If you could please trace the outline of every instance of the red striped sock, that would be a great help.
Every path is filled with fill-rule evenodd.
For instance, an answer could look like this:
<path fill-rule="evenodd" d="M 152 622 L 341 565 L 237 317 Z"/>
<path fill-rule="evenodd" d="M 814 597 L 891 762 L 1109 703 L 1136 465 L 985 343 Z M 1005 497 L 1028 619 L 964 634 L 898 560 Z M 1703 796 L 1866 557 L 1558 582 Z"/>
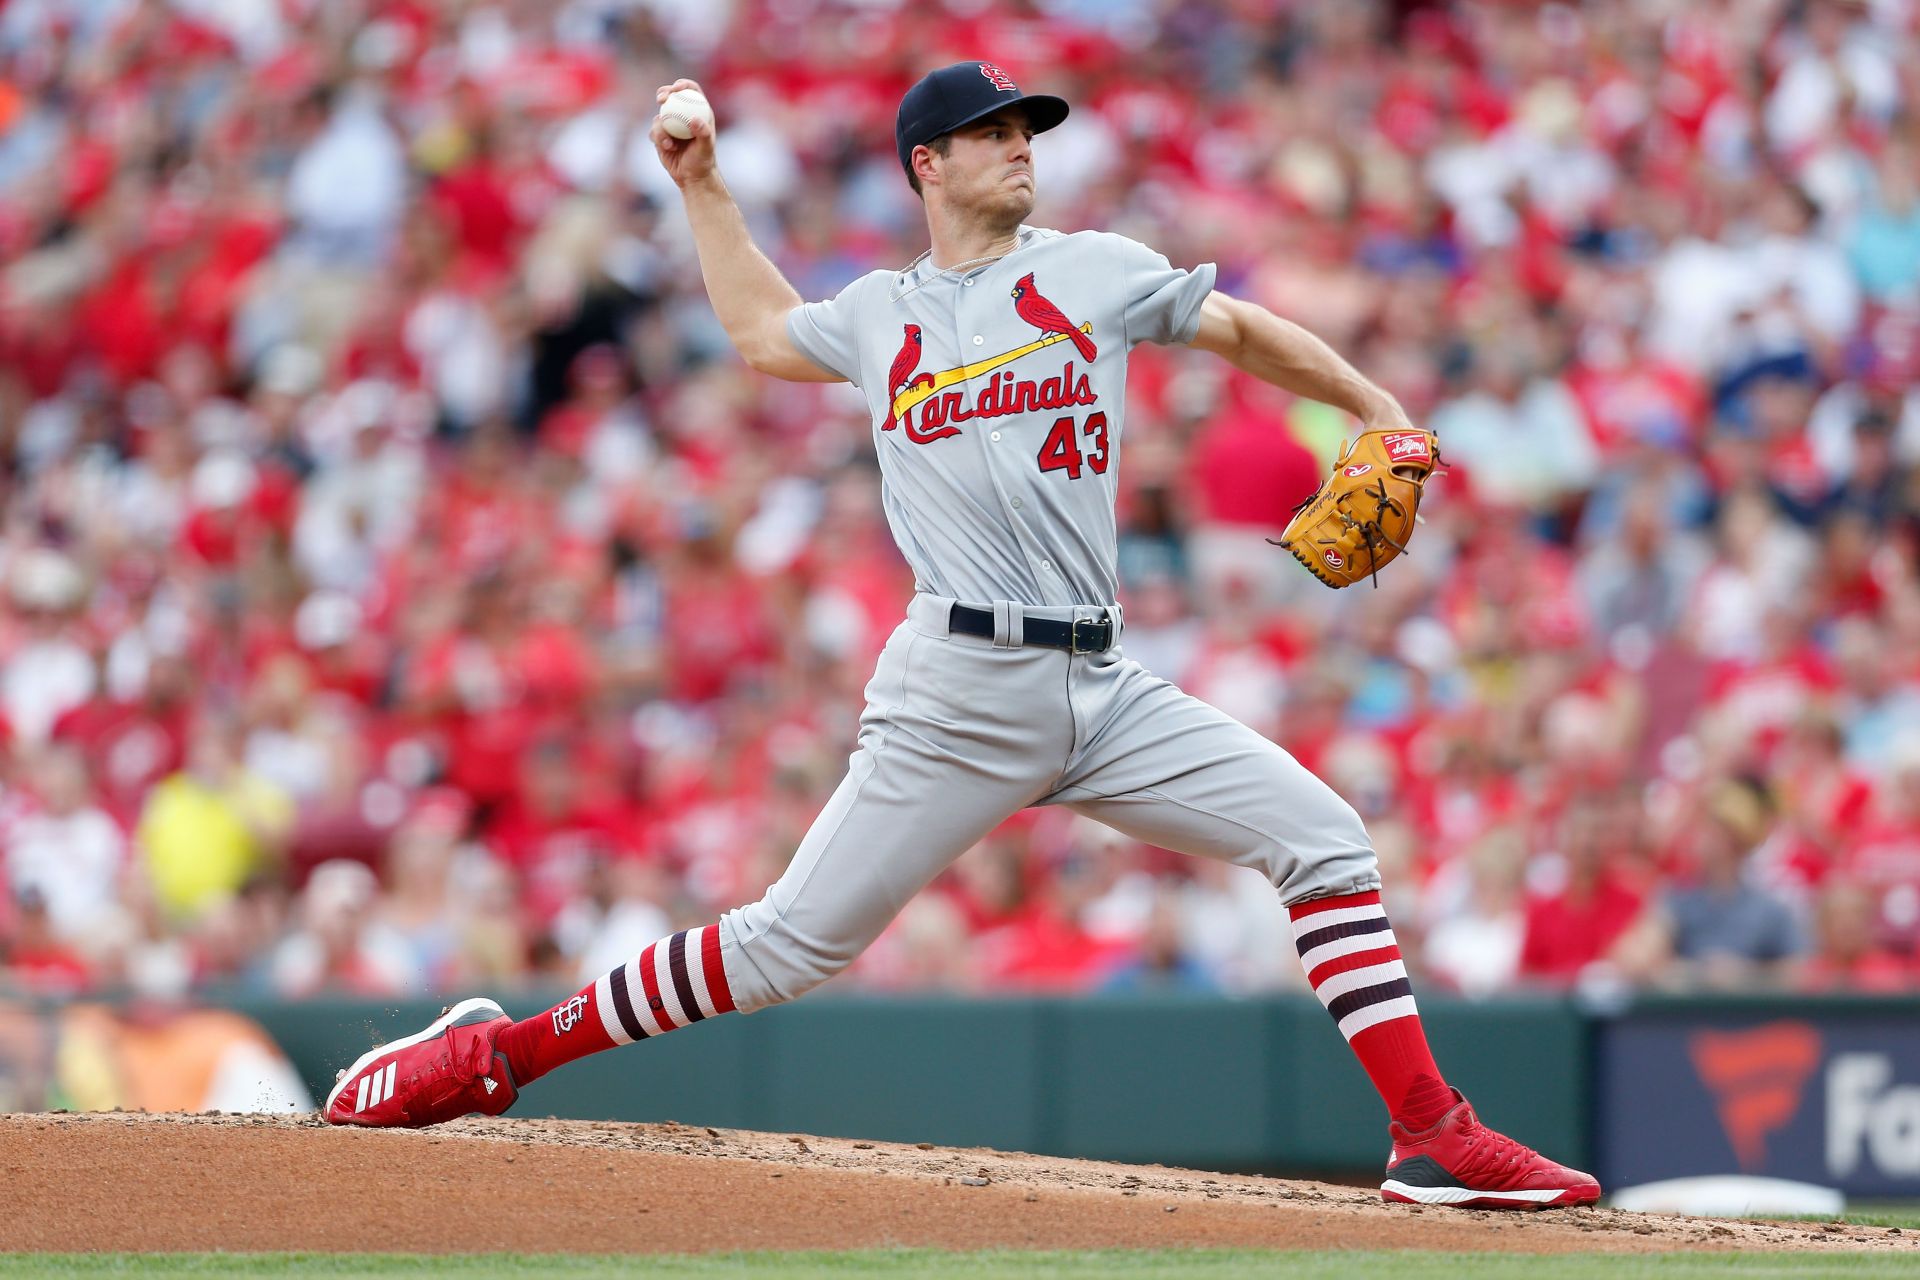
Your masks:
<path fill-rule="evenodd" d="M 735 1008 L 721 958 L 718 924 L 674 934 L 647 947 L 641 954 L 546 1012 L 503 1029 L 495 1047 L 505 1055 L 516 1086 L 522 1086 L 564 1064 L 590 1054 L 660 1034 Z"/>
<path fill-rule="evenodd" d="M 1426 1040 L 1401 954 L 1377 891 L 1308 900 L 1289 907 L 1295 944 L 1310 983 L 1360 1061 L 1396 1122 L 1411 1130 L 1427 1129 L 1453 1106 L 1453 1093 L 1443 1082 Z"/>

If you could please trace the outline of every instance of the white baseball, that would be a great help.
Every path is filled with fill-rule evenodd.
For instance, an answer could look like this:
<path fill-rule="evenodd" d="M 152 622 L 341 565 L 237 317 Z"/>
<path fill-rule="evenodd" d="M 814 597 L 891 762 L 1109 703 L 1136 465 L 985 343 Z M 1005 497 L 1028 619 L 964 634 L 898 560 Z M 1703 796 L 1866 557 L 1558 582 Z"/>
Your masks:
<path fill-rule="evenodd" d="M 715 119 L 712 108 L 702 93 L 691 89 L 679 89 L 669 94 L 660 107 L 659 117 L 666 132 L 675 139 L 686 140 L 693 136 L 691 125 L 695 119 L 704 122 L 708 136 L 714 136 Z"/>

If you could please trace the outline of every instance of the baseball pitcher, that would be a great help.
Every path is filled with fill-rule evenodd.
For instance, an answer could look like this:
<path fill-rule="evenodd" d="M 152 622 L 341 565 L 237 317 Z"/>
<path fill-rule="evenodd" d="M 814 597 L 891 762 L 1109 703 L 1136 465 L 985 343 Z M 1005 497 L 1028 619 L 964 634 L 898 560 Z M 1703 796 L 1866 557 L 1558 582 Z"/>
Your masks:
<path fill-rule="evenodd" d="M 682 192 L 712 306 L 744 359 L 758 372 L 793 381 L 849 381 L 865 395 L 880 463 L 886 519 L 916 578 L 916 593 L 878 660 L 848 771 L 780 878 L 759 901 L 657 942 L 553 1009 L 516 1023 L 491 999 L 466 999 L 418 1034 L 370 1051 L 339 1076 L 324 1113 L 336 1124 L 415 1126 L 506 1110 L 527 1085 L 565 1062 L 719 1016 L 795 999 L 844 969 L 920 889 L 1006 817 L 1029 805 L 1064 805 L 1149 844 L 1258 869 L 1289 905 L 1295 946 L 1310 982 L 1389 1108 L 1392 1149 L 1382 1196 L 1422 1204 L 1520 1208 L 1593 1203 L 1597 1182 L 1485 1127 L 1436 1067 L 1382 901 L 1374 851 L 1354 809 L 1274 743 L 1126 658 L 1117 592 L 1115 499 L 1129 351 L 1142 342 L 1196 346 L 1284 389 L 1340 407 L 1360 422 L 1360 437 L 1282 539 L 1289 551 L 1332 586 L 1367 577 L 1403 549 L 1436 448 L 1393 399 L 1300 327 L 1214 289 L 1215 267 L 1182 270 L 1148 247 L 1112 233 L 1054 231 L 1026 225 L 1037 191 L 1033 138 L 1067 117 L 1061 98 L 1024 93 L 992 63 L 962 62 L 930 73 L 902 98 L 895 126 L 900 163 L 924 204 L 931 248 L 906 268 L 869 273 L 829 300 L 805 303 L 755 244 L 716 167 L 711 130 L 701 121 L 682 142 L 654 124 L 658 156 Z"/>

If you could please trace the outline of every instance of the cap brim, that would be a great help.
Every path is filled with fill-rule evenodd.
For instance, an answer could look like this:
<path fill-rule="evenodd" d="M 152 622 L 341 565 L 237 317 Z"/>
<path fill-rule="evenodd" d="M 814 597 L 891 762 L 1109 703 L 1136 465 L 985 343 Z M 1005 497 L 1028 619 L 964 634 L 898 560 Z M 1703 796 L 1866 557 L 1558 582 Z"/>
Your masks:
<path fill-rule="evenodd" d="M 958 130 L 1009 107 L 1019 107 L 1025 110 L 1030 125 L 1036 134 L 1055 128 L 1067 118 L 1070 108 L 1065 100 L 1054 95 L 1034 94 L 995 102 L 978 112 L 956 123 L 948 132 Z"/>

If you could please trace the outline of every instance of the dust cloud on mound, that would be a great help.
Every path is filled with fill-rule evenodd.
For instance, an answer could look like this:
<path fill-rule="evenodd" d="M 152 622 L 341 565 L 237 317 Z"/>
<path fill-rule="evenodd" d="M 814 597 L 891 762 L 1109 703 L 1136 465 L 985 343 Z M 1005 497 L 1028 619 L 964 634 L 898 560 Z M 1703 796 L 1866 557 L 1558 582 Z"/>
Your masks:
<path fill-rule="evenodd" d="M 1706 1249 L 1920 1250 L 1920 1236 L 1876 1228 L 1724 1222 L 1594 1210 L 1493 1214 L 1383 1205 L 1373 1194 L 1323 1184 L 960 1149 L 774 1135 L 696 1127 L 523 1119 L 470 1120 L 423 1132 L 330 1129 L 312 1117 L 106 1114 L 0 1116 L 0 1165 L 12 1203 L 0 1223 L 0 1251 L 318 1251 L 647 1253 L 894 1247 L 1081 1249 L 1118 1247 L 1401 1248 L 1535 1252 Z"/>

